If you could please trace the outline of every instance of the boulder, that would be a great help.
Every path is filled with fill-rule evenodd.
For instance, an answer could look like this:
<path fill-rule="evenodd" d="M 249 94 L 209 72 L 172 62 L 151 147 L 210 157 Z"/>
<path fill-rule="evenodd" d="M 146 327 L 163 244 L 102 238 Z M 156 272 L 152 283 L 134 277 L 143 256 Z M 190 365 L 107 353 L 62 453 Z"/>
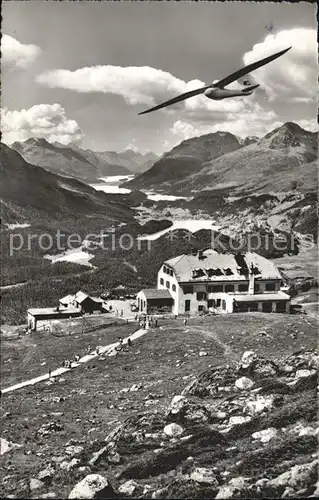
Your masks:
<path fill-rule="evenodd" d="M 4 455 L 5 453 L 9 452 L 15 448 L 19 448 L 23 446 L 22 445 L 11 442 L 3 438 L 1 438 L 0 441 L 0 455 Z"/>
<path fill-rule="evenodd" d="M 248 498 L 248 488 L 249 484 L 246 478 L 240 477 L 231 479 L 228 484 L 222 486 L 219 490 L 215 498 L 216 500 L 235 498 L 237 499 L 242 498 Z"/>
<path fill-rule="evenodd" d="M 243 390 L 249 390 L 254 384 L 254 382 L 250 379 L 247 377 L 242 377 L 238 379 L 237 379 L 235 383 L 235 385 L 238 389 Z"/>
<path fill-rule="evenodd" d="M 76 446 L 72 445 L 74 446 L 69 446 L 65 449 L 65 453 L 70 456 L 73 457 L 79 455 L 84 451 L 84 447 L 79 445 L 77 446 Z"/>
<path fill-rule="evenodd" d="M 177 437 L 181 435 L 184 431 L 183 427 L 175 423 L 172 423 L 165 426 L 163 431 L 167 436 L 172 437 Z"/>
<path fill-rule="evenodd" d="M 104 498 L 102 499 L 115 498 L 117 496 L 112 487 L 108 479 L 98 474 L 90 474 L 82 480 L 73 488 L 68 497 L 70 499 L 87 499 Z"/>
<path fill-rule="evenodd" d="M 315 460 L 309 463 L 294 466 L 289 470 L 285 472 L 273 479 L 268 483 L 272 488 L 285 490 L 288 486 L 296 490 L 309 487 L 310 485 L 315 484 L 318 479 L 318 470 L 319 460 Z"/>
<path fill-rule="evenodd" d="M 138 488 L 139 486 L 137 482 L 133 480 L 128 480 L 119 487 L 118 490 L 121 493 L 125 495 L 131 496 Z"/>
<path fill-rule="evenodd" d="M 272 427 L 253 433 L 252 435 L 253 439 L 261 441 L 263 443 L 267 443 L 275 437 L 277 436 L 278 432 L 278 430 L 273 427 Z"/>
<path fill-rule="evenodd" d="M 274 406 L 274 402 L 275 400 L 274 396 L 271 395 L 267 396 L 260 395 L 256 395 L 253 399 L 248 400 L 244 408 L 244 413 L 248 413 L 248 414 L 253 416 L 263 412 L 271 410 Z"/>
<path fill-rule="evenodd" d="M 63 470 L 69 471 L 74 469 L 82 462 L 78 459 L 74 458 L 73 457 L 71 461 L 64 461 L 60 463 L 60 468 Z"/>
<path fill-rule="evenodd" d="M 238 369 L 238 373 L 243 375 L 247 374 L 263 376 L 272 376 L 276 375 L 279 371 L 279 366 L 271 360 L 268 360 L 258 355 L 252 351 L 245 351 L 241 359 Z"/>
<path fill-rule="evenodd" d="M 49 465 L 48 467 L 41 471 L 40 472 L 38 475 L 38 479 L 45 482 L 46 483 L 50 483 L 55 473 L 55 471 L 53 467 Z"/>
<path fill-rule="evenodd" d="M 240 425 L 248 422 L 252 420 L 252 417 L 248 416 L 231 416 L 229 420 L 229 425 L 231 426 Z"/>
<path fill-rule="evenodd" d="M 46 485 L 45 484 L 44 482 L 40 480 L 35 478 L 31 478 L 29 485 L 31 493 L 42 488 Z"/>
<path fill-rule="evenodd" d="M 208 484 L 212 486 L 217 488 L 219 483 L 218 482 L 215 472 L 212 468 L 197 467 L 191 472 L 190 477 L 193 481 L 200 483 Z"/>

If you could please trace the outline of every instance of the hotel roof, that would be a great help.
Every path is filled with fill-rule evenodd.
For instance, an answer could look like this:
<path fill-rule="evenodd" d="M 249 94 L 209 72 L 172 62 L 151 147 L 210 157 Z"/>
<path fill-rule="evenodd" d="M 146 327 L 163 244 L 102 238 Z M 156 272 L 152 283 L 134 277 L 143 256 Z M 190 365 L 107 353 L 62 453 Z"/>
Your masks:
<path fill-rule="evenodd" d="M 242 255 L 241 260 L 234 254 L 222 254 L 210 249 L 202 252 L 202 259 L 197 255 L 184 254 L 165 261 L 164 265 L 166 264 L 173 268 L 179 282 L 189 282 L 240 281 L 247 281 L 247 274 L 240 274 L 240 260 L 246 264 L 249 270 L 252 265 L 256 270 L 255 279 L 282 279 L 280 272 L 274 264 L 269 260 L 253 252 L 248 252 Z M 199 277 L 194 276 L 193 272 L 199 272 Z M 216 271 L 220 274 L 214 275 Z"/>

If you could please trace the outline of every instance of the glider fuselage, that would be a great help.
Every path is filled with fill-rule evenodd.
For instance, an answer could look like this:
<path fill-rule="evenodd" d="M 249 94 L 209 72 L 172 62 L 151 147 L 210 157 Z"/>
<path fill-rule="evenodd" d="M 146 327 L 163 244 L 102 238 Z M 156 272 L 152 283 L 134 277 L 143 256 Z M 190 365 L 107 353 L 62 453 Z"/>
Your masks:
<path fill-rule="evenodd" d="M 211 99 L 215 100 L 219 100 L 231 97 L 242 96 L 248 95 L 252 94 L 252 90 L 238 89 L 240 90 L 232 90 L 216 88 L 213 87 L 208 89 L 204 92 L 205 96 Z"/>

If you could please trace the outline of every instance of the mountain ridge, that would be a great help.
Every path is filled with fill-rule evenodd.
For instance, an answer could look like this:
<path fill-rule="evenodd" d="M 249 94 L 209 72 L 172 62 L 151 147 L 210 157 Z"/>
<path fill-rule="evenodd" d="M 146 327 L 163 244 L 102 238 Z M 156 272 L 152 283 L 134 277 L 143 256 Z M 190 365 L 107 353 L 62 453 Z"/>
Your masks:
<path fill-rule="evenodd" d="M 277 176 L 279 172 L 290 175 L 291 181 L 300 180 L 300 166 L 309 164 L 311 168 L 308 174 L 308 184 L 315 185 L 315 162 L 318 150 L 316 133 L 307 131 L 292 122 L 288 122 L 260 138 L 250 137 L 243 140 L 229 133 L 221 133 L 209 134 L 184 141 L 167 153 L 146 172 L 123 184 L 123 186 L 130 188 L 132 186 L 137 189 L 150 189 L 165 190 L 166 193 L 190 195 L 197 193 L 203 189 L 223 189 L 228 188 L 231 193 L 236 195 L 245 190 L 262 190 L 267 192 L 271 189 L 272 176 Z M 287 190 L 287 183 L 283 182 L 276 187 Z"/>

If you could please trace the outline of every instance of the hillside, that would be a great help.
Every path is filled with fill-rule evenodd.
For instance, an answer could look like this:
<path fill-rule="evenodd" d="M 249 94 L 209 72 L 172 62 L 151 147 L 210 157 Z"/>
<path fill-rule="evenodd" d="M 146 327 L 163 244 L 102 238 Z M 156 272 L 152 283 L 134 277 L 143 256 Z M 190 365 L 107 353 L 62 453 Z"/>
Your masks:
<path fill-rule="evenodd" d="M 184 141 L 169 152 L 164 154 L 148 171 L 135 178 L 131 181 L 124 184 L 124 187 L 142 189 L 156 188 L 165 189 L 165 192 L 173 192 L 175 187 L 181 179 L 185 180 L 200 169 L 207 162 L 228 153 L 239 149 L 241 146 L 239 139 L 235 136 L 227 132 L 217 132 L 186 140 Z"/>
<path fill-rule="evenodd" d="M 146 189 L 157 188 L 167 193 L 189 195 L 199 192 L 203 189 L 219 190 L 224 189 L 230 195 L 277 192 L 291 190 L 293 185 L 297 183 L 297 187 L 304 191 L 316 189 L 316 184 L 317 134 L 306 131 L 294 123 L 287 123 L 258 140 L 254 137 L 241 140 L 231 134 L 218 132 L 185 141 L 167 153 L 148 171 L 124 185 L 128 187 L 133 186 L 138 189 Z"/>
<path fill-rule="evenodd" d="M 57 377 L 2 395 L 3 417 L 2 496 L 8 498 L 151 498 L 155 499 L 248 498 L 290 498 L 318 496 L 318 458 L 317 387 L 318 365 L 316 323 L 314 319 L 282 314 L 246 313 L 205 318 L 191 318 L 186 328 L 180 320 L 159 320 L 159 327 L 150 330 L 117 353 L 103 354 Z M 3 342 L 1 367 L 3 387 L 43 374 L 59 366 L 65 358 L 73 359 L 75 354 L 84 355 L 89 346 L 108 345 L 120 336 L 125 338 L 139 327 L 136 323 L 125 324 L 120 319 L 118 324 L 82 333 L 81 320 L 75 321 L 68 335 L 57 337 L 47 332 L 25 335 Z"/>
<path fill-rule="evenodd" d="M 93 216 L 105 217 L 110 221 L 116 221 L 121 222 L 133 219 L 131 211 L 128 207 L 116 202 L 105 193 L 95 190 L 89 186 L 75 179 L 56 175 L 40 167 L 26 162 L 19 153 L 1 143 L 0 163 L 2 188 L 1 195 L 2 218 L 4 222 L 20 222 L 34 220 L 53 220 Z"/>
<path fill-rule="evenodd" d="M 90 150 L 83 150 L 74 145 L 65 146 L 56 142 L 53 145 L 44 139 L 31 138 L 22 143 L 16 142 L 11 145 L 12 148 L 21 154 L 26 161 L 34 165 L 41 166 L 54 173 L 67 176 L 71 176 L 87 182 L 93 182 L 103 176 L 116 175 L 128 175 L 132 173 L 123 166 L 110 163 L 102 158 L 97 157 L 94 152 Z"/>

